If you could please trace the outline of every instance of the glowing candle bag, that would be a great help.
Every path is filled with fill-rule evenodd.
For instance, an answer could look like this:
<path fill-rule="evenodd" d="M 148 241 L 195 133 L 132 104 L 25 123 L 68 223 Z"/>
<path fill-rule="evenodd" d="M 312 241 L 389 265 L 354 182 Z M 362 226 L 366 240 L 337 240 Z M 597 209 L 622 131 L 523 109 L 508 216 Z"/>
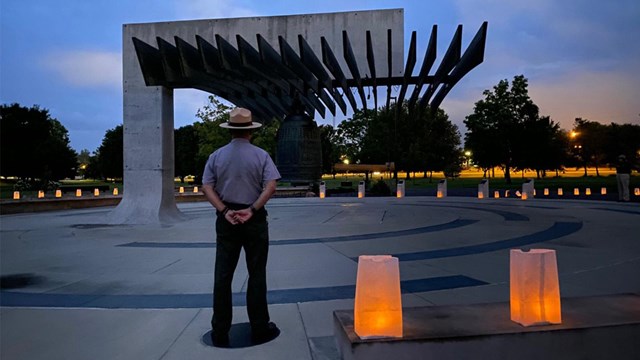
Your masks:
<path fill-rule="evenodd" d="M 437 198 L 443 198 L 447 196 L 447 180 L 445 179 L 441 180 L 440 180 L 437 185 Z"/>
<path fill-rule="evenodd" d="M 358 198 L 364 198 L 365 196 L 365 183 L 364 181 L 360 181 L 358 187 Z"/>
<path fill-rule="evenodd" d="M 398 198 L 403 198 L 405 195 L 405 184 L 404 180 L 399 180 L 398 183 L 397 187 L 396 196 Z"/>
<path fill-rule="evenodd" d="M 561 323 L 561 307 L 556 256 L 555 250 L 541 249 L 533 249 L 526 251 L 513 248 L 510 252 L 510 304 L 511 320 L 525 326 L 556 324 Z"/>
<path fill-rule="evenodd" d="M 530 199 L 534 197 L 535 195 L 534 179 L 528 179 L 527 181 L 523 183 L 522 188 L 522 195 L 521 199 L 524 200 Z"/>
<path fill-rule="evenodd" d="M 402 308 L 400 285 L 399 265 L 398 258 L 387 255 L 370 256 L 366 255 L 360 255 L 358 262 L 354 315 L 354 331 L 361 338 L 366 339 L 386 337 L 402 337 L 403 333 Z"/>
<path fill-rule="evenodd" d="M 488 179 L 484 179 L 479 183 L 478 188 L 478 199 L 485 199 L 489 198 L 489 183 Z"/>

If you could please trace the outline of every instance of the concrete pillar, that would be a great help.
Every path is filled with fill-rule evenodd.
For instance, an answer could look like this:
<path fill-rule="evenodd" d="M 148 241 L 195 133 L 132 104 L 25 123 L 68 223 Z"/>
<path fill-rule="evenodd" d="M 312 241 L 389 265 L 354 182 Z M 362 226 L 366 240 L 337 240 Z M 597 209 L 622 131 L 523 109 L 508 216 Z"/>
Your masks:
<path fill-rule="evenodd" d="M 143 87 L 125 89 L 124 112 L 124 188 L 122 201 L 110 215 L 110 223 L 123 223 L 138 224 L 169 223 L 181 220 L 182 216 L 176 205 L 174 195 L 174 145 L 173 90 L 162 87 Z"/>
<path fill-rule="evenodd" d="M 135 33 L 133 27 L 125 25 L 123 29 L 123 79 L 124 171 L 124 185 L 122 202 L 109 214 L 108 221 L 113 224 L 163 224 L 181 221 L 184 217 L 177 208 L 174 196 L 174 131 L 173 90 L 165 87 L 149 87 L 145 84 L 131 40 L 131 36 L 143 34 Z"/>

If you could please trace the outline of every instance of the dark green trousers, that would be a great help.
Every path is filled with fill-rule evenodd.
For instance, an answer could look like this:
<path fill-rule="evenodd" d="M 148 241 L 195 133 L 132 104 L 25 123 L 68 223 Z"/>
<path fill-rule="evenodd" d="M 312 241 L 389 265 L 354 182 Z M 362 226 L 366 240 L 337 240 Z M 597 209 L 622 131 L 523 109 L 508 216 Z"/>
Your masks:
<path fill-rule="evenodd" d="M 262 209 L 255 213 L 251 220 L 244 224 L 232 225 L 219 213 L 216 222 L 217 239 L 213 299 L 213 315 L 211 323 L 213 331 L 219 334 L 228 333 L 232 323 L 232 280 L 242 249 L 244 249 L 249 277 L 247 287 L 246 300 L 247 310 L 252 330 L 257 331 L 266 328 L 270 319 L 268 311 L 267 300 L 266 267 L 267 263 L 269 239 L 268 231 L 267 214 L 266 210 Z M 227 204 L 231 209 L 243 207 Z"/>

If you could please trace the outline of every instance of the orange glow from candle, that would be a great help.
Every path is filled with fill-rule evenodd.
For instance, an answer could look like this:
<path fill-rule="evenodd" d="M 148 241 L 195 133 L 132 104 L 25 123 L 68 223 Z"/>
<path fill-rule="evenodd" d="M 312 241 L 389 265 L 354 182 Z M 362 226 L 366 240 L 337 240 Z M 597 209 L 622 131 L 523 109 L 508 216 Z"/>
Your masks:
<path fill-rule="evenodd" d="M 526 252 L 518 249 L 511 249 L 510 254 L 510 302 L 511 320 L 525 326 L 552 324 L 561 324 L 561 306 L 556 255 L 555 250 L 541 249 L 532 249 Z"/>
<path fill-rule="evenodd" d="M 354 330 L 359 337 L 364 338 L 393 337 L 402 337 L 403 333 L 402 310 L 402 305 L 400 289 L 400 280 L 398 259 L 389 255 L 370 256 L 364 255 L 359 257 L 358 265 L 354 314 Z"/>

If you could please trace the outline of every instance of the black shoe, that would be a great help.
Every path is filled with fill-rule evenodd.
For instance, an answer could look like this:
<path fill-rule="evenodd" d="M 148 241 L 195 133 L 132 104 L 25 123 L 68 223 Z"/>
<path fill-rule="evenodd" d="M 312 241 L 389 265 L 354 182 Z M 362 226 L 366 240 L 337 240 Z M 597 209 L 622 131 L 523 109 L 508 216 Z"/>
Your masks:
<path fill-rule="evenodd" d="M 213 331 L 211 331 L 211 338 L 213 346 L 222 348 L 226 348 L 230 347 L 229 338 L 228 334 L 217 334 Z"/>
<path fill-rule="evenodd" d="M 252 340 L 254 344 L 262 344 L 270 341 L 278 337 L 280 333 L 280 329 L 273 322 L 269 322 L 265 329 L 257 330 L 252 330 Z"/>

